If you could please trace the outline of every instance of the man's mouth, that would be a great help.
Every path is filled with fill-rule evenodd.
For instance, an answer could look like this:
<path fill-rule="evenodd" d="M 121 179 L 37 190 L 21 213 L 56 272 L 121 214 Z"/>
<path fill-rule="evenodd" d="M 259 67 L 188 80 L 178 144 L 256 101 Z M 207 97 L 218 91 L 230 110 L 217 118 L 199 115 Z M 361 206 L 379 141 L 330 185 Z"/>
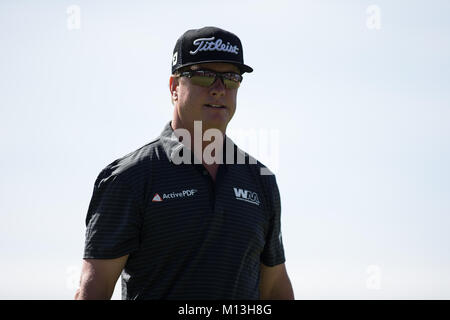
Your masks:
<path fill-rule="evenodd" d="M 206 107 L 215 108 L 219 108 L 217 109 L 223 108 L 227 108 L 223 105 L 213 104 L 205 104 Z"/>

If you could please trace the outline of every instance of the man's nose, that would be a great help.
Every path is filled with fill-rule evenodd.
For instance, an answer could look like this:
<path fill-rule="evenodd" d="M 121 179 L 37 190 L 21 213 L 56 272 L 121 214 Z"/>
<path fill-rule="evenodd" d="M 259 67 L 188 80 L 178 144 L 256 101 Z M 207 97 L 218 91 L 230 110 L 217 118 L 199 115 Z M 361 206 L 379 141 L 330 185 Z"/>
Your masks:
<path fill-rule="evenodd" d="M 226 89 L 226 88 L 221 78 L 217 77 L 213 84 L 211 85 L 210 90 L 210 94 L 214 96 L 221 96 L 225 95 Z"/>

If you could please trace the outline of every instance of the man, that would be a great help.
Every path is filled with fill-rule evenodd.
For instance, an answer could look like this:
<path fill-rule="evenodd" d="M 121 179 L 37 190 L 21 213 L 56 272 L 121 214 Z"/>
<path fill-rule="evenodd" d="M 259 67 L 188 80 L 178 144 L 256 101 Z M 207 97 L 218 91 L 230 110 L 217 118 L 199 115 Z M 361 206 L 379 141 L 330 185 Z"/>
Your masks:
<path fill-rule="evenodd" d="M 177 41 L 174 51 L 169 86 L 174 109 L 173 117 L 156 140 L 113 162 L 102 170 L 96 181 L 86 220 L 86 240 L 80 287 L 76 294 L 75 299 L 110 299 L 118 277 L 122 274 L 122 299 L 294 299 L 293 290 L 284 264 L 285 260 L 280 228 L 280 199 L 275 177 L 261 164 L 235 146 L 225 133 L 227 125 L 235 113 L 237 93 L 244 72 L 253 72 L 252 68 L 244 64 L 241 42 L 235 34 L 214 27 L 186 31 Z"/>

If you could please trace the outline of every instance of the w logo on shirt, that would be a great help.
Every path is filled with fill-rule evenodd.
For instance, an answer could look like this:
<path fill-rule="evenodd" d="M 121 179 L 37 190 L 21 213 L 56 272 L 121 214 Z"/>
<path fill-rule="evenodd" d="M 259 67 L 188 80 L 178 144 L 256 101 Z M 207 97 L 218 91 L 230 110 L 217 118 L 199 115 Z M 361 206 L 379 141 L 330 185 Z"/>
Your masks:
<path fill-rule="evenodd" d="M 235 188 L 233 188 L 236 199 L 239 200 L 244 201 L 255 204 L 259 206 L 260 202 L 258 196 L 256 192 L 251 192 L 253 191 L 246 190 L 239 188 L 233 187 Z"/>

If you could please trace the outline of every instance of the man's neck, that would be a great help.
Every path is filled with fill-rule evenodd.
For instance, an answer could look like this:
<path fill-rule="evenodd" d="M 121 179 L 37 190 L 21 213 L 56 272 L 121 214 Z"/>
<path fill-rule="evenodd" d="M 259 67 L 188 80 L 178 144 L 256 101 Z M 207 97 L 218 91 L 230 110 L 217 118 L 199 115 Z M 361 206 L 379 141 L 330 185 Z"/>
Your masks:
<path fill-rule="evenodd" d="M 177 129 L 183 129 L 188 131 L 190 135 L 190 148 L 196 158 L 202 161 L 203 166 L 207 169 L 214 181 L 220 162 L 218 163 L 215 161 L 210 161 L 213 159 L 223 159 L 223 139 L 225 139 L 225 130 L 221 130 L 216 128 L 204 128 L 203 125 L 200 127 L 196 124 L 183 124 L 177 119 L 173 119 L 171 122 L 172 129 L 176 132 Z M 220 136 L 222 138 L 214 147 L 214 154 L 210 154 L 211 148 L 205 155 L 205 148 L 215 142 L 210 140 L 204 141 L 205 133 L 209 129 L 217 129 L 211 132 L 216 133 L 213 139 L 216 139 L 216 136 Z M 217 133 L 220 131 L 220 134 Z"/>

